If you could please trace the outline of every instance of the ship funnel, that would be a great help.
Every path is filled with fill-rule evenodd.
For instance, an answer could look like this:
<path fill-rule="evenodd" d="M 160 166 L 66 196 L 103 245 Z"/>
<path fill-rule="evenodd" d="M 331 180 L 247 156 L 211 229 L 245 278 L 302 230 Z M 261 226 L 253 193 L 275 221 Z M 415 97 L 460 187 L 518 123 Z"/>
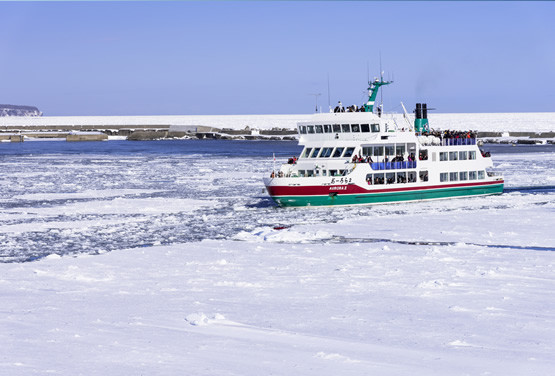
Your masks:
<path fill-rule="evenodd" d="M 415 132 L 420 133 L 428 130 L 427 108 L 427 104 L 426 103 L 420 104 L 422 103 L 418 103 L 416 104 L 415 115 L 415 122 L 414 124 Z"/>

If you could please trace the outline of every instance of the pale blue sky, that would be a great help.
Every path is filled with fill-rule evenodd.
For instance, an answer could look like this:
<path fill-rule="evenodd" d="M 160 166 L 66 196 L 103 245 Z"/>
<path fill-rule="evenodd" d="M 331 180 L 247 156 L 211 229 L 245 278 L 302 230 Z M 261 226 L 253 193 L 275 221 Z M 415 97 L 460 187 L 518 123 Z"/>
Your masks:
<path fill-rule="evenodd" d="M 47 115 L 282 114 L 314 112 L 314 93 L 321 93 L 318 104 L 326 109 L 328 105 L 327 77 L 329 73 L 332 105 L 339 100 L 346 104 L 363 102 L 369 64 L 371 77 L 378 75 L 380 52 L 385 76 L 396 81 L 383 91 L 385 110 L 397 109 L 402 100 L 410 111 L 416 101 L 424 101 L 439 112 L 506 112 L 555 111 L 555 2 L 242 2 L 217 2 L 124 2 L 0 3 L 0 39 L 2 43 L 0 58 L 0 103 L 36 105 Z"/>

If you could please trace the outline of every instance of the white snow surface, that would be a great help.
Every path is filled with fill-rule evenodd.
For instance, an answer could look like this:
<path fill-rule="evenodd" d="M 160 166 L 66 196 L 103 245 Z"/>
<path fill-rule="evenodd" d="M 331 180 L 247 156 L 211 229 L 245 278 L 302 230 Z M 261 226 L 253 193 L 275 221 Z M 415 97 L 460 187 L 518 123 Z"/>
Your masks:
<path fill-rule="evenodd" d="M 0 117 L 0 127 L 51 126 L 104 126 L 108 129 L 112 126 L 127 126 L 131 128 L 138 126 L 169 126 L 174 125 L 197 126 L 209 126 L 219 128 L 244 129 L 246 127 L 259 129 L 284 128 L 294 129 L 298 121 L 307 121 L 311 118 L 311 114 L 270 114 L 266 115 L 176 115 L 154 116 L 69 116 L 57 117 L 53 116 L 35 117 Z M 527 113 L 436 113 L 430 112 L 429 118 L 431 128 L 445 129 L 508 132 L 524 131 L 529 132 L 546 132 L 555 131 L 555 112 L 535 113 L 531 112 Z M 400 127 L 405 127 L 406 123 L 401 114 L 384 115 L 392 116 Z"/>
<path fill-rule="evenodd" d="M 365 207 L 281 209 L 268 205 L 259 179 L 272 165 L 268 160 L 219 157 L 204 161 L 189 156 L 127 157 L 60 155 L 50 157 L 27 156 L 0 164 L 6 174 L 1 182 L 6 207 L 0 211 L 0 250 L 6 261 L 17 260 L 18 254 L 51 254 L 34 262 L 0 262 L 0 375 L 320 375 L 549 375 L 555 373 L 555 192 L 555 153 L 494 154 L 495 166 L 504 173 L 508 190 L 503 195 Z"/>

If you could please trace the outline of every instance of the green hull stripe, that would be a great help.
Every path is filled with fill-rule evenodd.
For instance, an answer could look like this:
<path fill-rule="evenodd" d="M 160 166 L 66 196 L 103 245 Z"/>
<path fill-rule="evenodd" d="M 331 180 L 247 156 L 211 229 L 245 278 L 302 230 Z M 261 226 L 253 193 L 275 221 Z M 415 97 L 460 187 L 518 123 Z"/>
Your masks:
<path fill-rule="evenodd" d="M 299 207 L 302 206 L 323 206 L 346 205 L 362 205 L 392 202 L 425 200 L 477 195 L 482 195 L 501 194 L 503 191 L 503 183 L 496 185 L 487 185 L 475 187 L 466 187 L 415 191 L 406 192 L 402 192 L 358 194 L 343 195 L 339 194 L 333 197 L 327 196 L 280 196 L 272 197 L 278 205 L 286 207 L 291 206 Z"/>

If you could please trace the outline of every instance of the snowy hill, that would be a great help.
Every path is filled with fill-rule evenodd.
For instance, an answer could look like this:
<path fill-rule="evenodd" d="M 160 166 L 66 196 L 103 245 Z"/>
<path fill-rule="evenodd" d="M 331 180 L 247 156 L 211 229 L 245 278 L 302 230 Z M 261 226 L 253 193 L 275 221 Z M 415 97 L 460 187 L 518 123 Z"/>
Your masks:
<path fill-rule="evenodd" d="M 30 117 L 28 116 L 38 117 L 42 116 L 42 112 L 40 112 L 38 108 L 33 106 L 11 105 L 0 104 L 0 117 L 9 117 L 13 116 L 24 117 Z"/>

